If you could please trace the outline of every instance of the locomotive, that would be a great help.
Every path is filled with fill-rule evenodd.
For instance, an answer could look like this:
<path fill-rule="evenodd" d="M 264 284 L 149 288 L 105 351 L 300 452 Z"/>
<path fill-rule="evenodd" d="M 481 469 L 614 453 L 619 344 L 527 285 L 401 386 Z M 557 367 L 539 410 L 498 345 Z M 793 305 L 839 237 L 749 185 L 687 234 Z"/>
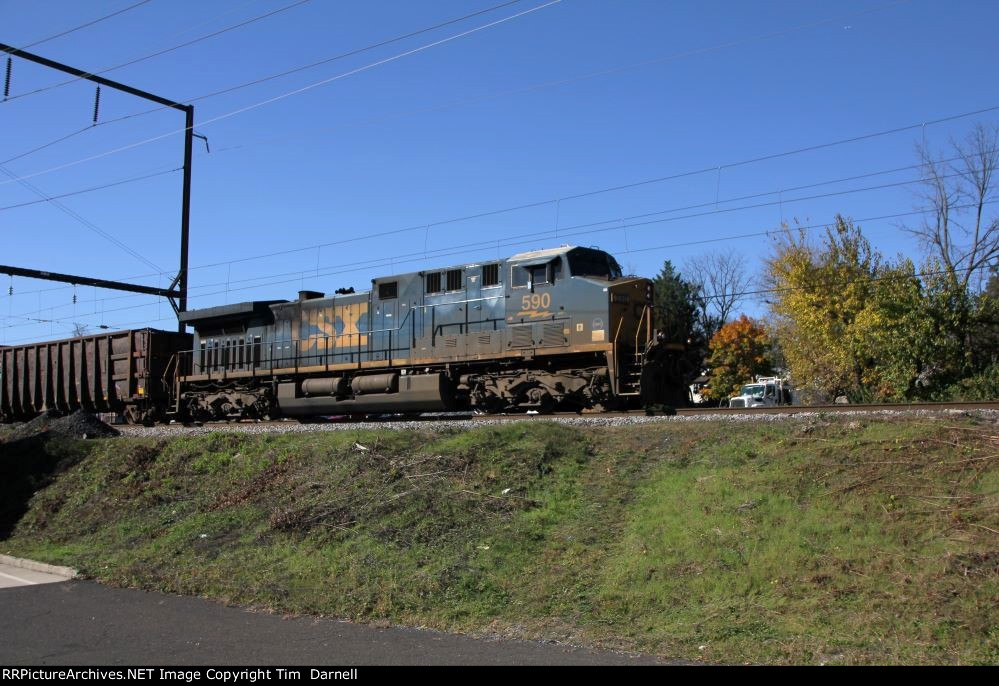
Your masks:
<path fill-rule="evenodd" d="M 482 413 L 571 410 L 592 411 L 683 402 L 685 387 L 671 370 L 678 347 L 663 340 L 653 328 L 653 285 L 649 279 L 623 275 L 615 257 L 595 248 L 565 246 L 517 254 L 508 258 L 376 278 L 368 291 L 300 292 L 295 300 L 253 301 L 181 312 L 179 321 L 194 328 L 193 337 L 172 334 L 173 355 L 140 365 L 146 376 L 129 377 L 124 392 L 110 381 L 95 392 L 70 397 L 74 384 L 54 382 L 54 393 L 30 388 L 39 371 L 28 372 L 29 354 L 17 368 L 17 355 L 1 349 L 0 413 L 12 418 L 50 407 L 99 406 L 101 392 L 107 405 L 109 386 L 131 421 L 164 420 L 196 421 L 469 410 Z M 93 384 L 94 373 L 84 372 L 83 387 Z"/>

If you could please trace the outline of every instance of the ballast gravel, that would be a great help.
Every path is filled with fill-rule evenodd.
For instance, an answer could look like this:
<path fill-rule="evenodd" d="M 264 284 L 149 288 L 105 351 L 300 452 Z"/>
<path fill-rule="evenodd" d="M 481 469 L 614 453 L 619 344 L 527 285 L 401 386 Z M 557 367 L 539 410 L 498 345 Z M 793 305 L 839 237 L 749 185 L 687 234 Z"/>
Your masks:
<path fill-rule="evenodd" d="M 383 419 L 372 421 L 361 421 L 314 423 L 299 423 L 295 421 L 254 423 L 210 424 L 199 426 L 163 425 L 148 427 L 133 425 L 120 425 L 116 427 L 124 436 L 153 437 L 218 433 L 308 433 L 351 430 L 417 430 L 427 432 L 451 432 L 468 430 L 480 427 L 506 425 L 512 421 L 531 422 L 550 422 L 571 426 L 596 427 L 616 427 L 697 422 L 764 423 L 827 420 L 835 417 L 872 419 L 974 417 L 999 424 L 999 410 L 914 410 L 839 411 L 834 413 L 804 411 L 791 414 L 706 414 L 675 416 L 653 416 L 639 415 L 622 417 L 545 415 L 520 416 L 516 420 L 481 417 L 468 419 L 451 416 L 413 420 Z"/>

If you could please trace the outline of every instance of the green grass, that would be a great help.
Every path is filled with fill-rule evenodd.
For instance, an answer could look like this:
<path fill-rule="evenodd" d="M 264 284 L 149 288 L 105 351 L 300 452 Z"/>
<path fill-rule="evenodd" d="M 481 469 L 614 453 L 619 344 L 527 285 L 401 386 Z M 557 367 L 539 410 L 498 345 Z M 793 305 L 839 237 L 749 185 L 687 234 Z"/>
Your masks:
<path fill-rule="evenodd" d="M 770 424 L 682 423 L 598 430 L 535 422 L 443 434 L 408 431 L 356 431 L 276 435 L 215 434 L 166 440 L 113 439 L 0 444 L 0 470 L 15 470 L 25 509 L 0 551 L 70 566 L 106 583 L 198 595 L 278 610 L 523 637 L 539 637 L 723 663 L 998 663 L 999 654 L 999 475 L 995 424 L 973 419 L 856 421 L 831 418 Z"/>

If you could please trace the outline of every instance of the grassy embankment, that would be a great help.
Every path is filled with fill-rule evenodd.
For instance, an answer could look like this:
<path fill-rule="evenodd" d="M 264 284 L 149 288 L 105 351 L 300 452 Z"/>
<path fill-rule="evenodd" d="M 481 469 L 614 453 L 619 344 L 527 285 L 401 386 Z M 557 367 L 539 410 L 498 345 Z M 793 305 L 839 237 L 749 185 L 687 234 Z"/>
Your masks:
<path fill-rule="evenodd" d="M 0 552 L 74 566 L 105 583 L 191 594 L 279 610 L 570 642 L 717 662 L 874 663 L 999 663 L 999 440 L 995 423 L 965 418 L 860 421 L 832 419 L 769 424 L 683 423 L 613 429 L 575 428 L 537 422 L 439 435 L 413 431 L 350 431 L 293 435 L 213 435 L 170 439 L 30 440 L 0 445 L 0 487 L 4 492 Z"/>

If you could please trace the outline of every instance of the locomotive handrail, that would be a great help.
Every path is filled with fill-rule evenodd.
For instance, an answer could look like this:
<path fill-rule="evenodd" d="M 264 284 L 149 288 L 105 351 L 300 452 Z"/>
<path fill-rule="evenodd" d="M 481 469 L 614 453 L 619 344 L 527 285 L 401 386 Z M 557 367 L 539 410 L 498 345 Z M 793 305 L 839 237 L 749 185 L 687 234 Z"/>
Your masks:
<path fill-rule="evenodd" d="M 639 339 L 643 326 L 646 322 L 648 312 L 649 308 L 647 303 L 643 308 L 642 312 L 639 318 L 639 324 L 636 329 L 634 350 L 637 352 L 639 349 Z M 646 349 L 649 338 L 648 333 L 649 329 L 646 325 Z"/>
<path fill-rule="evenodd" d="M 610 370 L 612 374 L 613 384 L 613 390 L 616 395 L 619 391 L 619 376 L 618 371 L 620 364 L 618 353 L 618 339 L 624 320 L 624 316 L 618 318 L 618 323 L 612 342 L 612 350 L 614 362 L 614 368 Z"/>
<path fill-rule="evenodd" d="M 276 368 L 288 367 L 297 370 L 308 360 L 314 360 L 326 366 L 337 363 L 336 357 L 345 356 L 344 362 L 360 362 L 362 350 L 348 350 L 340 353 L 337 349 L 358 347 L 361 337 L 388 334 L 388 346 L 377 348 L 369 347 L 363 351 L 369 354 L 384 354 L 390 366 L 396 354 L 408 350 L 398 344 L 402 337 L 400 333 L 409 325 L 411 329 L 411 338 L 415 341 L 415 310 L 436 312 L 437 307 L 472 304 L 506 299 L 505 293 L 433 303 L 415 304 L 409 307 L 406 313 L 396 326 L 342 334 L 335 336 L 314 335 L 303 339 L 291 339 L 273 340 L 269 342 L 267 360 L 256 360 L 252 354 L 255 344 L 246 342 L 206 349 L 207 359 L 195 366 L 194 362 L 198 349 L 180 351 L 179 355 L 189 355 L 190 364 L 186 374 L 193 374 L 196 366 L 201 374 L 209 378 L 225 378 L 230 371 L 244 371 L 256 375 L 258 369 L 267 369 L 270 373 Z M 431 335 L 435 337 L 447 327 L 459 327 L 462 332 L 471 324 L 493 324 L 493 330 L 498 330 L 498 323 L 504 320 L 501 316 L 470 322 L 458 322 L 443 324 L 431 323 Z M 311 348 L 313 342 L 323 341 L 322 351 L 303 355 L 303 348 Z M 283 345 L 291 348 L 290 354 L 281 355 Z M 347 345 L 337 346 L 337 340 L 348 339 Z M 243 354 L 240 362 L 239 352 Z"/>
<path fill-rule="evenodd" d="M 465 304 L 490 300 L 495 300 L 504 299 L 507 297 L 504 293 L 499 295 L 487 296 L 478 298 L 455 301 L 451 301 L 436 303 L 432 303 L 420 305 L 412 305 L 411 309 L 420 309 L 435 308 L 440 306 L 461 304 Z M 430 294 L 434 296 L 438 294 Z"/>

